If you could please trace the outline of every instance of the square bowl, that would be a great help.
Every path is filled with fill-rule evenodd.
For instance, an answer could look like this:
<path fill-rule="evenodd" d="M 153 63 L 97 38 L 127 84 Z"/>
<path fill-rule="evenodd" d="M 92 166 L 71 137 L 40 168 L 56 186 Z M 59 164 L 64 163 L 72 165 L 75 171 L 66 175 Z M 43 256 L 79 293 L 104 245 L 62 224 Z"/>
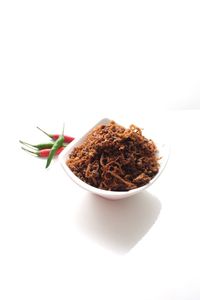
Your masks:
<path fill-rule="evenodd" d="M 129 197 L 142 191 L 146 189 L 156 181 L 163 171 L 167 163 L 169 155 L 169 147 L 166 143 L 159 141 L 154 140 L 158 150 L 158 156 L 162 158 L 159 160 L 160 166 L 159 171 L 153 178 L 150 182 L 145 185 L 138 188 L 127 191 L 110 191 L 97 188 L 90 185 L 86 183 L 77 177 L 71 170 L 67 165 L 66 162 L 68 159 L 70 154 L 74 148 L 82 144 L 88 135 L 96 126 L 100 125 L 104 125 L 108 124 L 111 120 L 107 118 L 102 119 L 91 128 L 81 137 L 77 138 L 66 147 L 61 153 L 58 158 L 61 164 L 69 178 L 82 188 L 88 191 L 97 195 L 108 199 L 115 200 Z"/>

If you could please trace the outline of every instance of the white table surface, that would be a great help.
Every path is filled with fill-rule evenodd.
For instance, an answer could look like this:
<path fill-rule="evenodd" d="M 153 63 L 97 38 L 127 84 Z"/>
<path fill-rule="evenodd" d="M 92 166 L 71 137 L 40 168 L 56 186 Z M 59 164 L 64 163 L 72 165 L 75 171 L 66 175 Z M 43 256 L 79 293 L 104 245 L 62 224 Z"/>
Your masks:
<path fill-rule="evenodd" d="M 46 170 L 44 161 L 24 153 L 17 142 L 19 138 L 29 141 L 38 142 L 46 139 L 35 128 L 36 124 L 31 121 L 25 126 L 15 118 L 7 132 L 12 134 L 13 147 L 1 159 L 1 175 L 0 224 L 0 299 L 136 299 L 140 300 L 175 299 L 189 299 L 196 300 L 200 298 L 199 280 L 200 276 L 200 240 L 199 236 L 200 220 L 200 202 L 199 182 L 200 148 L 198 131 L 200 127 L 200 111 L 176 111 L 163 113 L 152 121 L 155 130 L 160 130 L 160 137 L 168 136 L 171 146 L 171 154 L 167 167 L 156 183 L 146 191 L 129 199 L 110 201 L 100 198 L 84 191 L 70 181 L 57 161 L 53 162 L 50 168 Z M 68 126 L 70 134 L 76 135 L 90 125 L 90 121 L 80 117 L 78 125 L 72 123 Z M 134 117 L 129 116 L 127 121 L 136 120 L 141 126 L 147 119 L 147 114 L 143 113 Z M 53 121 L 39 124 L 48 130 L 59 129 Z M 120 116 L 116 114 L 114 119 L 119 120 Z"/>

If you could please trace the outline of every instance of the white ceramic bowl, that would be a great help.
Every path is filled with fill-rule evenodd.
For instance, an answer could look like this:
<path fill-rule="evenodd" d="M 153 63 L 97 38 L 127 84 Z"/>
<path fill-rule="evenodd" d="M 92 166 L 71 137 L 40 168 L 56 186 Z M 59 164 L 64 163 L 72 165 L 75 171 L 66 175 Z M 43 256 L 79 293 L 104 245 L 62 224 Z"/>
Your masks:
<path fill-rule="evenodd" d="M 147 184 L 139 188 L 127 191 L 109 191 L 97 188 L 94 187 L 84 182 L 77 177 L 70 169 L 66 164 L 66 162 L 70 154 L 73 150 L 75 147 L 79 146 L 83 142 L 90 131 L 98 125 L 102 124 L 106 124 L 110 122 L 110 119 L 106 118 L 105 118 L 101 120 L 96 124 L 81 137 L 76 139 L 65 148 L 61 153 L 58 158 L 62 166 L 66 172 L 69 177 L 78 185 L 84 189 L 88 191 L 98 195 L 105 198 L 115 200 L 129 197 L 137 193 L 146 189 L 156 181 L 161 174 L 165 167 L 168 160 L 169 154 L 169 147 L 166 143 L 158 141 L 157 141 L 153 139 L 159 151 L 158 155 L 162 157 L 159 162 L 160 162 L 160 168 L 158 174 Z M 121 125 L 123 124 L 118 123 Z"/>

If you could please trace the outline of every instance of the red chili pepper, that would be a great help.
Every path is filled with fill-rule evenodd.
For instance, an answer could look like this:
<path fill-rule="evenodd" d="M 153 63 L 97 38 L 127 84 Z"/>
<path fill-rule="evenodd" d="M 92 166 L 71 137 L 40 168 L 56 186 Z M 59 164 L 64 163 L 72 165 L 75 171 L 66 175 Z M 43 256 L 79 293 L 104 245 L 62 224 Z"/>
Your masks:
<path fill-rule="evenodd" d="M 38 127 L 36 128 L 38 129 L 51 138 L 51 139 L 56 140 L 61 136 L 58 134 L 50 134 L 46 132 L 42 129 Z M 64 141 L 65 143 L 69 143 L 73 141 L 74 139 L 74 138 L 70 136 L 64 135 Z"/>
<path fill-rule="evenodd" d="M 51 151 L 51 149 L 44 149 L 36 151 L 32 151 L 27 149 L 23 147 L 22 148 L 23 150 L 28 152 L 34 155 L 39 157 L 44 158 L 48 157 Z M 66 147 L 61 147 L 56 151 L 55 155 L 59 155 L 63 150 Z"/>

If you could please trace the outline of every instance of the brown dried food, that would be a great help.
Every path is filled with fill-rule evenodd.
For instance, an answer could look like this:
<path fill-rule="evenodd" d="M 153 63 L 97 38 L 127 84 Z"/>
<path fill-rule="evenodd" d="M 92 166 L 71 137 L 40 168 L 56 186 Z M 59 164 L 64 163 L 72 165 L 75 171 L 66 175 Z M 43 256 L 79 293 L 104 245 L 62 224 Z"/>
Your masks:
<path fill-rule="evenodd" d="M 159 171 L 159 166 L 157 154 L 157 149 L 153 141 L 146 138 L 142 135 L 142 130 L 135 125 L 131 125 L 128 130 L 112 121 L 111 121 L 106 125 L 99 125 L 90 132 L 84 142 L 73 150 L 66 163 L 73 173 L 88 184 L 101 189 L 113 191 L 127 191 L 147 184 Z"/>

